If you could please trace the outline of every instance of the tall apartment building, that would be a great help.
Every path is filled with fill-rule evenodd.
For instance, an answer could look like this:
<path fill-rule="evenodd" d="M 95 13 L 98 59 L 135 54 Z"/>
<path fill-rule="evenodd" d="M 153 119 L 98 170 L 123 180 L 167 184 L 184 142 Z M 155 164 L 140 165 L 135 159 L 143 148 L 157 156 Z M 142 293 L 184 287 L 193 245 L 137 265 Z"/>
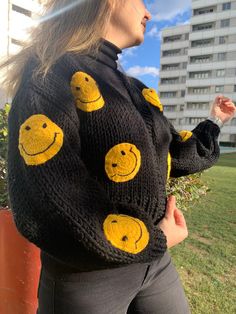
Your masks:
<path fill-rule="evenodd" d="M 26 37 L 26 29 L 32 25 L 32 20 L 35 16 L 35 14 L 39 9 L 39 0 L 1 0 L 0 21 L 1 21 L 0 28 L 0 59 L 15 53 L 21 47 L 21 43 Z M 8 96 L 0 89 L 0 108 L 4 106 L 5 103 L 9 101 Z"/>
<path fill-rule="evenodd" d="M 230 97 L 236 104 L 236 1 L 212 0 L 205 1 L 201 0 L 192 0 L 192 16 L 189 25 L 178 26 L 166 29 L 162 32 L 161 63 L 159 89 L 160 97 L 165 106 L 165 114 L 172 122 L 177 130 L 186 129 L 191 130 L 201 121 L 205 119 L 208 115 L 210 106 L 215 97 L 220 94 Z M 222 128 L 220 139 L 220 143 L 236 143 L 236 118 L 234 118 Z"/>

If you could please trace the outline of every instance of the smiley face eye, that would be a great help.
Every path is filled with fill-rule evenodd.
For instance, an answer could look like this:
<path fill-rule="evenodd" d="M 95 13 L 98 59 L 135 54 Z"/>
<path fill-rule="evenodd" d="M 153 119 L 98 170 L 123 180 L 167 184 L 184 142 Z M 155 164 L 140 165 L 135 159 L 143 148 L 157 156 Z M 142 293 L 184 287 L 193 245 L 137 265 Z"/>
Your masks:
<path fill-rule="evenodd" d="M 128 239 L 127 235 L 126 237 L 125 235 L 123 238 L 122 236 L 122 241 L 127 241 Z"/>
<path fill-rule="evenodd" d="M 79 91 L 80 89 L 80 87 L 78 86 L 76 86 L 76 90 Z"/>
<path fill-rule="evenodd" d="M 88 83 L 89 79 L 86 77 L 85 78 L 85 79 Z"/>
<path fill-rule="evenodd" d="M 112 166 L 113 167 L 117 167 L 117 164 L 113 163 Z"/>
<path fill-rule="evenodd" d="M 47 126 L 47 124 L 45 123 L 41 126 L 44 128 L 48 127 Z"/>
<path fill-rule="evenodd" d="M 31 129 L 28 125 L 27 127 L 26 125 L 25 130 L 27 130 L 27 131 Z"/>
<path fill-rule="evenodd" d="M 123 151 L 121 151 L 122 156 L 123 155 L 125 155 L 127 154 Z"/>
<path fill-rule="evenodd" d="M 113 220 L 112 223 L 117 223 L 117 220 Z"/>

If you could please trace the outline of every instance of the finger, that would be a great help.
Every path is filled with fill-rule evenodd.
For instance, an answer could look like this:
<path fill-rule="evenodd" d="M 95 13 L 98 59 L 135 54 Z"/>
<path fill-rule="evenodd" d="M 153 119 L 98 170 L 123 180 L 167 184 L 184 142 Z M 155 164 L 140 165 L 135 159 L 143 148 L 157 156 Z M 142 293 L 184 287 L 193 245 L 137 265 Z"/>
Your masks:
<path fill-rule="evenodd" d="M 222 104 L 222 105 L 226 105 L 224 104 L 229 105 L 235 106 L 234 105 L 234 103 L 232 101 L 228 100 L 227 101 L 223 101 Z"/>
<path fill-rule="evenodd" d="M 224 98 L 224 96 L 222 95 L 218 95 L 217 97 L 216 95 L 215 102 L 217 103 L 221 103 Z"/>
<path fill-rule="evenodd" d="M 176 208 L 174 212 L 174 216 L 176 224 L 183 227 L 186 227 L 186 223 L 185 218 L 183 214 L 180 210 Z"/>
<path fill-rule="evenodd" d="M 170 195 L 168 199 L 166 211 L 165 217 L 168 218 L 172 218 L 174 213 L 174 211 L 176 208 L 176 197 L 174 195 Z"/>
<path fill-rule="evenodd" d="M 232 99 L 228 97 L 224 97 L 224 95 L 222 99 L 223 101 L 227 100 L 232 101 Z"/>

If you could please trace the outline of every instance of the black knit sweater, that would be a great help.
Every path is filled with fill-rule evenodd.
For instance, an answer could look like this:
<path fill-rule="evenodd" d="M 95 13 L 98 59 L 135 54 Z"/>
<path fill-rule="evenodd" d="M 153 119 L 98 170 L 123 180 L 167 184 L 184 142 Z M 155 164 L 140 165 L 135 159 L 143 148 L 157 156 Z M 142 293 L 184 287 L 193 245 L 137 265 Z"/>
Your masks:
<path fill-rule="evenodd" d="M 42 260 L 53 260 L 78 270 L 118 267 L 127 264 L 149 262 L 161 257 L 167 249 L 165 236 L 158 226 L 158 222 L 164 217 L 166 206 L 166 183 L 169 175 L 175 177 L 197 172 L 210 167 L 216 162 L 219 156 L 218 137 L 220 130 L 218 126 L 207 120 L 201 123 L 191 132 L 178 133 L 164 115 L 162 108 L 155 90 L 147 87 L 139 80 L 132 78 L 128 81 L 126 76 L 118 70 L 116 61 L 121 50 L 113 44 L 101 38 L 101 46 L 98 56 L 67 53 L 59 59 L 44 79 L 33 78 L 32 74 L 38 60 L 31 58 L 25 68 L 22 82 L 12 103 L 9 118 L 8 176 L 10 204 L 18 231 L 42 250 Z"/>

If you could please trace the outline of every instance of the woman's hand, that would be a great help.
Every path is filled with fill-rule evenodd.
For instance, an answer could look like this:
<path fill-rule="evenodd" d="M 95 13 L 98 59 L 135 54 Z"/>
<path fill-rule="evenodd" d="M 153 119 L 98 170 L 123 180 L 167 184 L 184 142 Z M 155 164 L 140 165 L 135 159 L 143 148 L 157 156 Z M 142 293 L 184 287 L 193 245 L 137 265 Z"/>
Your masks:
<path fill-rule="evenodd" d="M 180 210 L 176 208 L 176 200 L 175 196 L 171 195 L 168 199 L 167 207 L 165 217 L 160 221 L 158 225 L 160 228 L 164 233 L 167 239 L 167 247 L 169 248 L 178 244 L 184 240 L 188 235 L 188 232 L 186 222 L 183 214 Z"/>
<path fill-rule="evenodd" d="M 236 108 L 234 104 L 231 99 L 223 96 L 224 95 L 220 95 L 215 98 L 215 99 L 210 110 L 210 116 L 213 117 L 218 117 L 224 123 L 230 121 L 233 117 L 236 111 Z"/>

